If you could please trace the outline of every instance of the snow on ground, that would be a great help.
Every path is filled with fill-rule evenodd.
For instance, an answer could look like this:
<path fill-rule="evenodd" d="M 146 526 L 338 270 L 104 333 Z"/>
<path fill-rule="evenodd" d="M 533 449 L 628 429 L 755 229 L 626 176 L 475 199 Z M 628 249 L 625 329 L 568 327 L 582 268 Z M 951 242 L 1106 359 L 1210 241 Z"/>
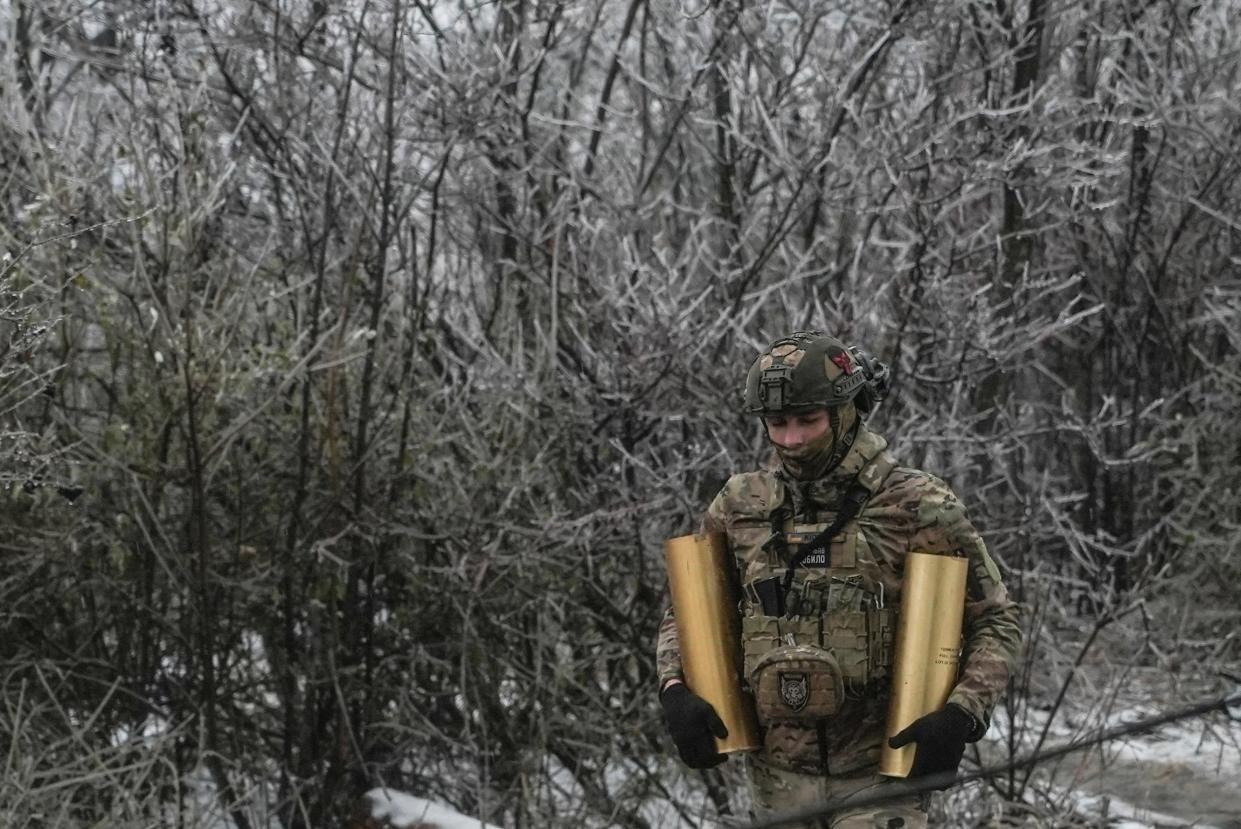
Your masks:
<path fill-rule="evenodd" d="M 385 822 L 396 829 L 411 829 L 424 826 L 428 829 L 502 829 L 494 825 L 486 823 L 476 818 L 466 816 L 445 805 L 391 789 L 378 788 L 365 793 L 364 798 L 370 808 L 371 817 Z"/>
<path fill-rule="evenodd" d="M 1095 817 L 1113 829 L 1192 826 L 1202 829 L 1233 829 L 1241 824 L 1241 721 L 1216 715 L 1185 719 L 1144 734 L 1134 734 L 1093 749 L 1084 749 L 1048 766 L 1050 796 L 1057 801 L 1076 804 L 1078 812 Z M 1052 723 L 1044 749 L 1087 737 L 1099 727 L 1109 728 L 1146 719 L 1190 701 L 1160 694 L 1160 701 L 1127 699 L 1101 717 L 1099 711 L 1060 713 Z M 1021 741 L 1027 752 L 1048 719 L 1045 712 L 1030 710 Z M 1007 712 L 1001 705 L 991 738 L 1008 731 Z M 1158 708 L 1166 699 L 1167 709 Z"/>
<path fill-rule="evenodd" d="M 1058 803 L 1111 829 L 1148 829 L 1192 826 L 1198 829 L 1241 829 L 1241 722 L 1215 714 L 1168 724 L 1151 733 L 1129 736 L 1100 747 L 1078 751 L 1040 767 L 1036 780 L 1047 800 L 1036 798 L 1039 803 Z M 663 768 L 657 763 L 619 763 L 609 776 L 610 789 L 624 802 L 625 779 L 643 780 L 653 771 L 664 783 L 663 796 L 650 797 L 640 805 L 641 815 L 656 829 L 685 829 L 717 826 L 709 798 L 685 775 L 677 773 L 671 760 Z M 1099 728 L 1136 722 L 1194 701 L 1196 692 L 1173 693 L 1148 687 L 1135 688 L 1125 701 L 1092 696 L 1089 702 L 1060 711 L 1051 724 L 1044 750 L 1092 735 Z M 412 829 L 423 825 L 437 829 L 500 829 L 441 804 L 390 789 L 375 789 L 365 795 L 372 816 L 397 829 Z M 549 759 L 549 771 L 559 815 L 580 809 L 583 795 L 572 776 Z M 999 706 L 992 729 L 982 744 L 985 764 L 1000 762 L 1009 728 L 1009 708 Z M 1048 713 L 1028 708 L 1017 753 L 1028 754 L 1047 721 Z M 724 770 L 737 793 L 736 814 L 746 813 L 740 758 L 734 758 Z"/>
<path fill-rule="evenodd" d="M 1195 829 L 1222 829 L 1210 824 L 1204 824 L 1195 819 L 1188 820 L 1138 807 L 1104 796 L 1083 796 L 1077 798 L 1076 803 L 1085 811 L 1103 821 L 1109 829 L 1146 829 L 1172 827 L 1195 827 Z"/>

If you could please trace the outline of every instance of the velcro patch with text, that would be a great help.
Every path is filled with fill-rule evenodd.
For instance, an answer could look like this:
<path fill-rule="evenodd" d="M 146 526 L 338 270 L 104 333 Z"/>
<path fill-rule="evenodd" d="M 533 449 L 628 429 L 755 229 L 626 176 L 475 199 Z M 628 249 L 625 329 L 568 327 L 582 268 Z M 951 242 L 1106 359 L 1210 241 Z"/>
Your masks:
<path fill-rule="evenodd" d="M 808 568 L 827 568 L 829 565 L 827 551 L 825 547 L 820 546 L 813 549 L 802 559 L 801 566 Z"/>

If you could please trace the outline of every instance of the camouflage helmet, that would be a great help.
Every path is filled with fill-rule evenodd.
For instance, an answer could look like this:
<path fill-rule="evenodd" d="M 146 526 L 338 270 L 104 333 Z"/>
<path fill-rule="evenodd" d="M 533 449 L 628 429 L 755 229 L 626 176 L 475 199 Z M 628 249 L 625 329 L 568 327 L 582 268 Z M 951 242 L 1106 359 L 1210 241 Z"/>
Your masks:
<path fill-rule="evenodd" d="M 815 331 L 794 333 L 771 344 L 752 364 L 747 375 L 745 389 L 745 410 L 749 413 L 765 415 L 796 413 L 822 408 L 833 409 L 852 401 L 862 413 L 870 412 L 886 393 L 888 385 L 888 369 L 857 347 L 850 348 L 834 337 Z"/>

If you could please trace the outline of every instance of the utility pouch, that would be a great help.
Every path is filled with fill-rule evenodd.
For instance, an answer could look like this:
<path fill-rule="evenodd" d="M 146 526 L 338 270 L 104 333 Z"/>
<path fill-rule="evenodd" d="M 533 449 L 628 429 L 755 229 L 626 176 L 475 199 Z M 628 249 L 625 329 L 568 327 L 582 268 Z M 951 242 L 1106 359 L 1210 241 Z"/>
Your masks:
<path fill-rule="evenodd" d="M 844 683 L 840 668 L 832 653 L 820 647 L 811 645 L 784 645 L 771 650 L 755 661 L 749 680 L 754 693 L 759 721 L 764 726 L 780 722 L 817 722 L 835 715 L 841 708 L 844 698 Z"/>
<path fill-rule="evenodd" d="M 896 611 L 892 608 L 882 608 L 871 611 L 871 620 L 868 628 L 870 652 L 870 676 L 872 680 L 885 679 L 891 674 L 895 649 L 896 627 Z"/>
<path fill-rule="evenodd" d="M 780 619 L 774 616 L 754 615 L 742 617 L 743 671 L 745 677 L 749 677 L 757 660 L 780 645 L 779 630 Z"/>
<path fill-rule="evenodd" d="M 757 661 L 770 652 L 782 646 L 803 645 L 818 647 L 821 641 L 821 620 L 816 617 L 778 617 L 762 615 L 750 615 L 742 618 L 743 670 L 746 677 L 751 677 Z"/>
<path fill-rule="evenodd" d="M 870 680 L 870 644 L 868 640 L 868 613 L 861 610 L 837 610 L 826 614 L 823 644 L 835 654 L 848 691 L 852 696 L 859 696 L 864 693 Z"/>

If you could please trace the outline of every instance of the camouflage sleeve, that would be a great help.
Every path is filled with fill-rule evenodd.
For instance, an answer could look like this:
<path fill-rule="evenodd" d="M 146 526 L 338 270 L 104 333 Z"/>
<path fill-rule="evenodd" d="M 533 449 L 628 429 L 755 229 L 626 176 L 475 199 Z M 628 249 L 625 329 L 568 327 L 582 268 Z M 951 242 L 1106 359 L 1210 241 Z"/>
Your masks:
<path fill-rule="evenodd" d="M 656 643 L 656 663 L 659 685 L 661 689 L 666 681 L 673 678 L 683 678 L 678 633 L 672 607 L 669 603 L 664 612 L 658 631 Z M 723 490 L 713 501 L 702 518 L 698 531 L 702 533 L 725 530 L 724 506 L 725 494 Z"/>
<path fill-rule="evenodd" d="M 1010 673 L 1020 654 L 1021 638 L 1018 607 L 1009 597 L 996 564 L 989 554 L 981 537 L 967 516 L 963 505 L 947 485 L 937 478 L 929 476 L 918 503 L 917 529 L 909 549 L 969 558 L 964 625 L 964 647 L 960 677 L 948 700 L 969 712 L 978 723 L 971 740 L 980 739 L 989 726 L 992 712 L 1005 690 Z"/>
<path fill-rule="evenodd" d="M 658 633 L 656 648 L 656 659 L 659 688 L 661 689 L 666 681 L 673 678 L 682 678 L 682 670 L 678 634 L 672 608 L 670 605 L 665 609 Z"/>

